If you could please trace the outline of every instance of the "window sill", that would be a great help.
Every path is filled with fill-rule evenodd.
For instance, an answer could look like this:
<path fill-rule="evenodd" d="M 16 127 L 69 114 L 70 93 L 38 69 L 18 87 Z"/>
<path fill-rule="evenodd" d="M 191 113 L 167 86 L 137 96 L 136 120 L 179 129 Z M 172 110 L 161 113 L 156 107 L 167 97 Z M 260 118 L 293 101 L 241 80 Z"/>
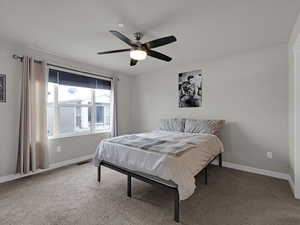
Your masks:
<path fill-rule="evenodd" d="M 77 133 L 67 134 L 60 135 L 54 136 L 50 136 L 49 135 L 48 140 L 59 139 L 72 137 L 85 136 L 100 134 L 102 133 L 103 134 L 109 134 L 112 132 L 109 130 L 104 130 L 104 131 L 88 132 Z"/>

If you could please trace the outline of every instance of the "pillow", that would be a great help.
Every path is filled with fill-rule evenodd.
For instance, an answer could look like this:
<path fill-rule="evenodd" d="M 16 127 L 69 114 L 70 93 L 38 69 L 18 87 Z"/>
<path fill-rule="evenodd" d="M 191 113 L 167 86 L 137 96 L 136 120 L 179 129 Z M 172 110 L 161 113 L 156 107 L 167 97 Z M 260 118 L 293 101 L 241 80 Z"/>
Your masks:
<path fill-rule="evenodd" d="M 185 119 L 161 119 L 160 122 L 160 130 L 171 131 L 185 132 L 184 131 Z"/>
<path fill-rule="evenodd" d="M 202 120 L 190 119 L 186 119 L 185 123 L 185 127 L 184 132 L 191 133 L 206 133 L 215 135 L 219 135 L 219 131 L 224 127 L 225 121 L 226 120 Z"/>

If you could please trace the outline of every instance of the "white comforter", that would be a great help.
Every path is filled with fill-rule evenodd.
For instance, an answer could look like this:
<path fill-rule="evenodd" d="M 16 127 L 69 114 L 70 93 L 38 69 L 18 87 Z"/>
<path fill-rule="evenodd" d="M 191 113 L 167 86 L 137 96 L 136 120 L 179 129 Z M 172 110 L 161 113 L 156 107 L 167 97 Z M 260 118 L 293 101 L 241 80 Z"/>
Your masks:
<path fill-rule="evenodd" d="M 159 177 L 159 178 L 172 181 L 178 185 L 180 200 L 186 199 L 192 195 L 195 189 L 195 181 L 194 176 L 204 168 L 215 156 L 224 151 L 223 145 L 217 136 L 206 134 L 193 134 L 177 132 L 159 131 L 154 131 L 149 133 L 142 133 L 137 135 L 150 138 L 162 138 L 171 135 L 179 138 L 183 136 L 192 136 L 199 135 L 199 140 L 195 146 L 187 150 L 179 157 L 175 157 L 170 155 L 149 151 L 145 151 L 132 147 L 109 142 L 108 139 L 101 141 L 97 148 L 94 160 L 96 167 L 103 160 L 124 168 L 143 173 Z"/>

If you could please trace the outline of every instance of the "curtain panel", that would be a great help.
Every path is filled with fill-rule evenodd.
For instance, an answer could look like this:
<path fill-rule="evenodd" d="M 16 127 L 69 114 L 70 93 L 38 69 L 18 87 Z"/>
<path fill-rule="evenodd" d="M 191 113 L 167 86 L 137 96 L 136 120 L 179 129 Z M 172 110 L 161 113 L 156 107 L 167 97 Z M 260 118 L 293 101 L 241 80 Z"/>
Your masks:
<path fill-rule="evenodd" d="M 35 63 L 33 58 L 27 57 L 23 57 L 23 64 L 22 78 L 21 97 L 20 119 L 19 130 L 19 139 L 17 165 L 17 173 L 25 174 L 29 172 L 33 172 L 40 168 L 43 169 L 49 167 L 48 139 L 47 128 L 47 89 L 48 77 L 46 73 L 46 66 L 44 62 L 40 63 Z"/>

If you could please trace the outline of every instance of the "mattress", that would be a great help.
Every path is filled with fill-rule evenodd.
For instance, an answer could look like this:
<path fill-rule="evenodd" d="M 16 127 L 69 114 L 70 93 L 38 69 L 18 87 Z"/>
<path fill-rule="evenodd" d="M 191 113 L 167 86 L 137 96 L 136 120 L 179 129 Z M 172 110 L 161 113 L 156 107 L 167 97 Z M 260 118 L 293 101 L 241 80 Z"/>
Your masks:
<path fill-rule="evenodd" d="M 180 200 L 184 200 L 190 197 L 196 188 L 194 176 L 200 172 L 211 160 L 224 151 L 223 144 L 217 136 L 209 134 L 195 134 L 178 132 L 162 131 L 155 131 L 147 133 L 135 134 L 141 137 L 148 138 L 164 139 L 171 136 L 174 140 L 189 137 L 196 138 L 197 142 L 178 157 L 167 154 L 162 154 L 159 152 L 142 150 L 139 148 L 134 147 L 111 142 L 111 139 L 106 139 L 101 141 L 96 150 L 96 153 L 94 159 L 95 166 L 99 166 L 100 162 L 104 160 L 113 164 L 133 171 L 162 179 L 168 181 L 174 182 L 178 187 Z"/>

